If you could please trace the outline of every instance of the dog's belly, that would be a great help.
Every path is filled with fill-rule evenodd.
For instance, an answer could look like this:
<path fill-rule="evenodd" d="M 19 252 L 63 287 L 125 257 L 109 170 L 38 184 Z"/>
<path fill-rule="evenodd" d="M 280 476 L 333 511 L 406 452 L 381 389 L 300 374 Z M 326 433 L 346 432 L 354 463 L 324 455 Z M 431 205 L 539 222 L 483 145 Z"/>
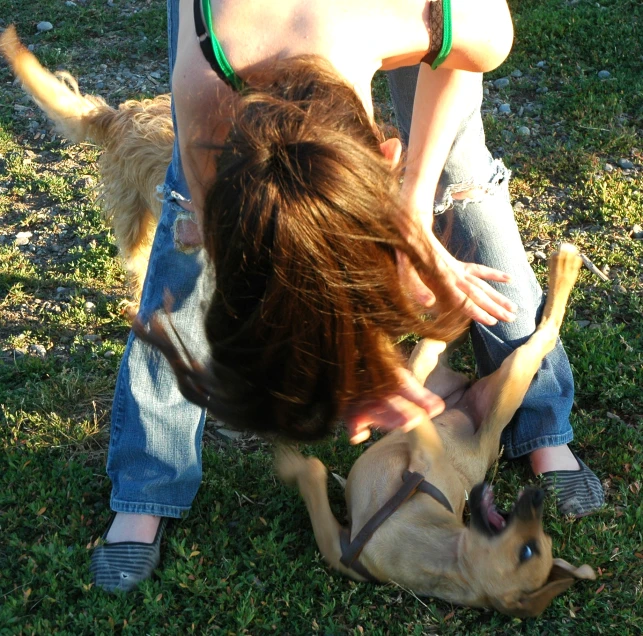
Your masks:
<path fill-rule="evenodd" d="M 346 487 L 346 498 L 351 517 L 352 529 L 356 532 L 398 491 L 403 482 L 401 477 L 409 467 L 410 458 L 407 439 L 404 432 L 397 430 L 388 434 L 369 448 L 355 463 L 348 477 Z M 457 516 L 461 516 L 464 503 L 464 488 L 460 477 L 454 470 L 448 457 L 446 455 L 435 460 L 422 471 L 426 479 L 442 491 L 452 506 Z"/>

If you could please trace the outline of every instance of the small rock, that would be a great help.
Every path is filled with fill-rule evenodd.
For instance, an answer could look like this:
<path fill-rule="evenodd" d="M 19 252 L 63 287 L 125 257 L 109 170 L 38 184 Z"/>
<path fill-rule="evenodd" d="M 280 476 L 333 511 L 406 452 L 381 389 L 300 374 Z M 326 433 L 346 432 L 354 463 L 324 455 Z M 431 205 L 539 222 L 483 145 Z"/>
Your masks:
<path fill-rule="evenodd" d="M 611 75 L 612 74 L 608 71 L 606 70 L 602 70 L 598 72 L 598 78 L 601 79 L 608 79 Z"/>
<path fill-rule="evenodd" d="M 589 325 L 589 329 L 599 329 L 601 328 L 601 324 L 599 323 L 592 323 Z"/>
<path fill-rule="evenodd" d="M 153 71 L 148 75 L 154 79 L 160 79 L 161 77 L 161 73 L 158 71 Z"/>
<path fill-rule="evenodd" d="M 535 65 L 539 68 L 544 68 L 547 66 L 547 62 L 543 60 L 541 60 Z"/>
<path fill-rule="evenodd" d="M 37 344 L 31 344 L 33 345 L 29 345 L 29 352 L 39 356 L 39 357 L 44 358 L 46 355 L 46 349 L 43 345 Z"/>
<path fill-rule="evenodd" d="M 77 6 L 76 3 L 71 0 L 66 0 L 65 5 L 68 7 L 75 7 Z"/>
<path fill-rule="evenodd" d="M 610 173 L 614 171 L 614 166 L 609 163 L 606 163 L 604 166 L 604 171 Z"/>
<path fill-rule="evenodd" d="M 539 259 L 540 260 L 547 260 L 547 257 L 545 253 L 541 251 L 535 251 L 534 254 L 535 258 Z"/>
<path fill-rule="evenodd" d="M 511 108 L 510 104 L 506 103 L 502 104 L 498 107 L 498 113 L 503 114 L 508 114 L 511 112 Z"/>
<path fill-rule="evenodd" d="M 35 51 L 35 44 L 29 44 L 27 47 L 27 49 L 31 52 Z"/>
<path fill-rule="evenodd" d="M 545 86 L 541 87 L 539 87 L 536 92 L 539 94 L 543 94 L 547 93 L 549 89 Z"/>
<path fill-rule="evenodd" d="M 589 320 L 577 320 L 576 323 L 578 327 L 583 328 L 587 327 L 591 324 Z"/>
<path fill-rule="evenodd" d="M 104 82 L 102 81 L 97 81 L 95 85 L 96 89 L 103 89 L 104 87 Z"/>
<path fill-rule="evenodd" d="M 507 130 L 502 130 L 501 134 L 503 139 L 505 142 L 509 142 L 513 141 L 514 137 L 513 133 L 511 131 Z"/>
<path fill-rule="evenodd" d="M 624 158 L 622 158 L 618 160 L 618 165 L 623 169 L 632 169 L 635 167 L 634 166 L 633 162 L 628 159 Z"/>
<path fill-rule="evenodd" d="M 483 90 L 483 93 L 485 97 L 488 97 L 490 93 L 489 88 L 485 87 Z"/>
<path fill-rule="evenodd" d="M 514 212 L 519 212 L 523 211 L 525 206 L 523 202 L 519 201 L 518 201 L 514 203 L 513 208 Z"/>
<path fill-rule="evenodd" d="M 84 305 L 85 311 L 89 313 L 94 313 L 96 308 L 96 306 L 93 302 L 89 301 L 86 301 Z"/>
<path fill-rule="evenodd" d="M 42 21 L 38 23 L 36 29 L 40 32 L 45 32 L 49 31 L 53 29 L 53 24 L 47 21 Z"/>
<path fill-rule="evenodd" d="M 631 236 L 631 238 L 636 239 L 638 240 L 643 239 L 643 228 L 640 224 L 635 224 L 632 229 Z"/>
<path fill-rule="evenodd" d="M 24 246 L 28 244 L 30 240 L 31 234 L 30 232 L 19 232 L 16 236 L 15 241 L 15 245 L 18 246 Z"/>
<path fill-rule="evenodd" d="M 111 350 L 109 350 L 105 352 L 104 355 L 105 358 L 110 358 L 114 356 L 115 354 L 115 352 Z"/>
<path fill-rule="evenodd" d="M 506 78 L 501 78 L 494 81 L 493 83 L 495 88 L 497 89 L 501 89 L 505 88 L 509 85 L 510 81 L 509 78 L 504 77 Z"/>
<path fill-rule="evenodd" d="M 515 70 L 511 72 L 511 76 L 515 78 L 519 78 L 523 76 L 523 73 L 519 69 L 515 69 Z"/>
<path fill-rule="evenodd" d="M 97 343 L 101 342 L 101 336 L 96 334 L 88 334 L 84 336 L 83 335 L 83 340 L 89 342 L 93 343 Z"/>
<path fill-rule="evenodd" d="M 517 133 L 522 136 L 526 137 L 530 136 L 531 132 L 529 128 L 526 126 L 522 126 L 518 128 Z"/>

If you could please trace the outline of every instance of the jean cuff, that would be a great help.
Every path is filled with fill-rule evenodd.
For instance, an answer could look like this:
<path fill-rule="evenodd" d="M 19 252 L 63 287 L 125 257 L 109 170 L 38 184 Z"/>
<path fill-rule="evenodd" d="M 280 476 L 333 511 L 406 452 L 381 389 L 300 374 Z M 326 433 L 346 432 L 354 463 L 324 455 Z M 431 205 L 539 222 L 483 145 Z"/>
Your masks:
<path fill-rule="evenodd" d="M 562 434 L 542 436 L 516 445 L 504 445 L 503 456 L 508 459 L 514 459 L 530 453 L 541 448 L 559 446 L 567 444 L 573 440 L 573 430 Z"/>
<path fill-rule="evenodd" d="M 142 514 L 179 519 L 187 518 L 190 508 L 161 504 L 124 501 L 111 497 L 110 502 L 111 509 L 115 512 L 134 514 Z"/>

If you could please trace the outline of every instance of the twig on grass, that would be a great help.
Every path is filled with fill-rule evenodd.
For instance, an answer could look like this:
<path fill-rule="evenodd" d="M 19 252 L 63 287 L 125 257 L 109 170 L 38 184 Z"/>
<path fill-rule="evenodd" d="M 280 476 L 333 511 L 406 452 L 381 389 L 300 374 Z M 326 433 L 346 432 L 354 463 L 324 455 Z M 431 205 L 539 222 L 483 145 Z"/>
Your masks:
<path fill-rule="evenodd" d="M 602 272 L 588 257 L 581 253 L 580 255 L 584 265 L 587 269 L 600 278 L 604 281 L 610 281 L 609 277 Z"/>

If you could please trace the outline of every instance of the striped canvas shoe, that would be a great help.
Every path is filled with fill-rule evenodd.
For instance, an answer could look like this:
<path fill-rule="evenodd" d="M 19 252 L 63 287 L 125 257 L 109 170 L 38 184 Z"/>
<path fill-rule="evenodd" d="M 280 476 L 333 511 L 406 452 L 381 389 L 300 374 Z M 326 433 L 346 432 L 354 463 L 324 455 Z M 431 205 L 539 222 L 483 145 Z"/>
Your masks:
<path fill-rule="evenodd" d="M 555 494 L 558 510 L 565 515 L 571 515 L 577 518 L 589 515 L 601 508 L 604 504 L 604 491 L 600 480 L 578 456 L 574 455 L 580 466 L 580 470 L 562 470 L 545 472 L 541 474 L 542 488 Z"/>
<path fill-rule="evenodd" d="M 160 520 L 154 541 L 151 544 L 131 541 L 104 544 L 96 547 L 92 552 L 90 570 L 95 585 L 111 592 L 118 590 L 125 592 L 130 591 L 142 581 L 149 578 L 160 562 L 160 543 L 168 521 L 165 516 Z M 107 535 L 114 517 L 113 516 L 103 536 Z"/>

